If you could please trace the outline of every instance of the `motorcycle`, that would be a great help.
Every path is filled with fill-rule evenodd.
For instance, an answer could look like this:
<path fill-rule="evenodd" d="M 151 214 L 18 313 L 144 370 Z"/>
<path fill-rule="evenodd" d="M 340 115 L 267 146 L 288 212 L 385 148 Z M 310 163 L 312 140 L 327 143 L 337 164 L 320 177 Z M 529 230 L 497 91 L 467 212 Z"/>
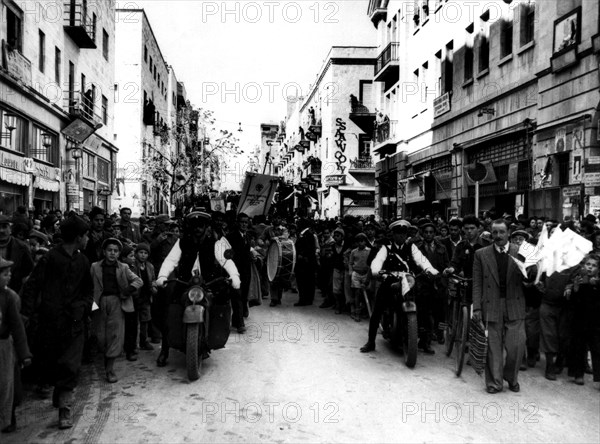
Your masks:
<path fill-rule="evenodd" d="M 175 283 L 181 285 L 174 288 L 167 314 L 169 347 L 183 352 L 186 357 L 187 378 L 191 381 L 197 380 L 200 376 L 202 365 L 202 361 L 210 356 L 210 350 L 223 349 L 229 337 L 231 318 L 231 307 L 228 298 L 223 296 L 227 294 L 226 284 L 230 281 L 222 276 L 209 282 L 204 282 L 202 277 L 196 272 L 189 282 L 173 279 L 167 280 L 166 283 Z M 183 288 L 182 294 L 177 294 L 177 290 Z"/>
<path fill-rule="evenodd" d="M 406 367 L 413 368 L 416 364 L 417 357 L 418 337 L 417 308 L 415 291 L 413 289 L 416 282 L 415 278 L 411 273 L 396 271 L 390 272 L 382 271 L 378 274 L 385 280 L 391 279 L 394 281 L 390 286 L 392 294 L 392 301 L 384 311 L 381 324 L 384 338 L 389 339 L 392 345 L 403 351 Z"/>

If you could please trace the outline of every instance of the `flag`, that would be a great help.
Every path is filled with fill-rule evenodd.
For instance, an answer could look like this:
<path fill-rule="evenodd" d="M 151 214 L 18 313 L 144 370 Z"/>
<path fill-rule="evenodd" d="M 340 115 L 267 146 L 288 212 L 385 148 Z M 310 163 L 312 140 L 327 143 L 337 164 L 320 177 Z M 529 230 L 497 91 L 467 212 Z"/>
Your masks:
<path fill-rule="evenodd" d="M 238 213 L 244 213 L 251 217 L 258 215 L 266 215 L 269 211 L 280 177 L 253 173 L 246 173 L 246 176 L 241 195 L 238 207 Z"/>
<path fill-rule="evenodd" d="M 211 210 L 211 211 L 215 211 L 224 212 L 226 207 L 224 199 L 220 198 L 214 198 L 210 200 Z"/>

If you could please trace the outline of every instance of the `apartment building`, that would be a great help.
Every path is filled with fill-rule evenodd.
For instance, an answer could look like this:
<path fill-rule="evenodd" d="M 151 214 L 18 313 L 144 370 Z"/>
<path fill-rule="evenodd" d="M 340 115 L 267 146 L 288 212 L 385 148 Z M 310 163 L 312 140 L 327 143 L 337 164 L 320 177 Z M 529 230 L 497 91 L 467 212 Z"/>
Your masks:
<path fill-rule="evenodd" d="M 56 208 L 84 210 L 98 204 L 110 212 L 110 197 L 114 190 L 114 170 L 117 148 L 114 138 L 114 101 L 113 97 L 115 24 L 114 1 L 92 2 L 77 0 L 58 2 L 1 0 L 0 36 L 2 51 L 2 65 L 0 69 L 0 210 L 10 215 L 19 204 L 39 210 Z"/>

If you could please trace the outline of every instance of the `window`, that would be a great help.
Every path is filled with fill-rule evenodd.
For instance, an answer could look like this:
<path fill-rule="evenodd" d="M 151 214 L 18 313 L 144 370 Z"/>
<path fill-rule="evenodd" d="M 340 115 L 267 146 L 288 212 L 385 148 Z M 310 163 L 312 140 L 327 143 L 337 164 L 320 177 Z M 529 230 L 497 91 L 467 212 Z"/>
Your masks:
<path fill-rule="evenodd" d="M 16 116 L 16 127 L 10 133 L 11 137 L 4 137 L 0 138 L 0 144 L 4 147 L 18 152 L 25 153 L 25 148 L 27 144 L 27 136 L 28 122 L 19 116 Z M 6 111 L 2 110 L 0 113 L 0 128 L 3 133 L 7 133 L 9 132 L 5 125 L 5 117 Z"/>
<path fill-rule="evenodd" d="M 489 69 L 489 9 L 481 17 L 481 33 L 479 43 L 479 48 L 478 55 L 479 63 L 478 68 L 479 73 Z"/>
<path fill-rule="evenodd" d="M 464 63 L 464 80 L 465 82 L 473 78 L 474 53 L 473 46 L 473 37 L 474 25 L 473 23 L 466 29 L 467 33 L 465 46 Z"/>
<path fill-rule="evenodd" d="M 146 45 L 144 45 L 144 51 L 143 55 L 144 59 L 144 62 L 147 63 L 148 55 L 148 50 Z"/>
<path fill-rule="evenodd" d="M 97 159 L 97 179 L 105 183 L 109 183 L 109 162 L 99 157 Z"/>
<path fill-rule="evenodd" d="M 512 19 L 503 19 L 500 24 L 501 28 L 501 43 L 500 54 L 501 58 L 507 57 L 508 55 L 512 54 L 513 38 L 513 23 Z"/>
<path fill-rule="evenodd" d="M 34 158 L 51 163 L 56 165 L 57 163 L 58 152 L 57 147 L 57 137 L 40 127 L 33 124 L 31 146 L 29 155 Z M 43 134 L 51 134 L 51 144 L 47 147 L 43 146 Z"/>
<path fill-rule="evenodd" d="M 453 87 L 453 41 L 450 41 L 446 46 L 445 58 L 442 65 L 443 65 L 442 73 L 443 81 L 442 89 L 443 93 L 447 92 L 452 91 Z"/>
<path fill-rule="evenodd" d="M 520 41 L 521 47 L 533 41 L 534 40 L 535 20 L 535 0 L 529 0 L 528 4 L 522 4 L 520 12 L 521 23 L 520 30 Z"/>
<path fill-rule="evenodd" d="M 152 73 L 153 67 L 153 60 L 151 55 L 149 58 L 149 68 L 151 73 Z"/>
<path fill-rule="evenodd" d="M 103 29 L 103 54 L 104 57 L 108 62 L 109 58 L 109 36 L 105 29 Z"/>
<path fill-rule="evenodd" d="M 84 176 L 92 178 L 94 178 L 95 174 L 95 170 L 94 165 L 95 156 L 92 155 L 84 151 L 83 154 L 83 164 L 82 162 Z"/>
<path fill-rule="evenodd" d="M 45 73 L 45 34 L 40 29 L 39 31 L 39 69 L 41 73 Z"/>
<path fill-rule="evenodd" d="M 11 4 L 6 3 L 3 5 L 6 9 L 7 35 L 7 42 L 11 49 L 22 51 L 22 11 Z"/>
<path fill-rule="evenodd" d="M 97 18 L 95 13 L 93 13 L 92 16 L 92 39 L 94 42 L 95 44 L 96 36 L 96 28 Z M 87 9 L 87 7 L 84 8 Z"/>
<path fill-rule="evenodd" d="M 74 81 L 75 73 L 75 69 L 74 65 L 70 60 L 69 63 L 69 70 L 68 85 L 69 107 L 69 112 L 72 113 L 72 107 L 74 103 L 75 91 L 75 79 Z"/>
<path fill-rule="evenodd" d="M 61 68 L 62 64 L 61 55 L 61 50 L 57 47 L 55 47 L 55 82 L 60 85 L 61 77 Z"/>
<path fill-rule="evenodd" d="M 102 96 L 102 120 L 104 125 L 107 125 L 108 123 L 108 99 L 104 96 Z"/>

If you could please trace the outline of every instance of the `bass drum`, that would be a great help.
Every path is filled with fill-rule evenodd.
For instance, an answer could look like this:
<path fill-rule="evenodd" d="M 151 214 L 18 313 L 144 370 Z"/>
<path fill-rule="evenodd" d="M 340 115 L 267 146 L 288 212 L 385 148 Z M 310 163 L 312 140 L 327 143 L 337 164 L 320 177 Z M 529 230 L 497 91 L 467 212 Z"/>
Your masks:
<path fill-rule="evenodd" d="M 292 241 L 288 239 L 281 239 L 275 238 L 270 245 L 267 256 L 267 272 L 269 281 L 279 283 L 285 285 L 290 285 L 292 274 L 294 270 L 296 261 L 296 252 L 295 247 Z"/>

